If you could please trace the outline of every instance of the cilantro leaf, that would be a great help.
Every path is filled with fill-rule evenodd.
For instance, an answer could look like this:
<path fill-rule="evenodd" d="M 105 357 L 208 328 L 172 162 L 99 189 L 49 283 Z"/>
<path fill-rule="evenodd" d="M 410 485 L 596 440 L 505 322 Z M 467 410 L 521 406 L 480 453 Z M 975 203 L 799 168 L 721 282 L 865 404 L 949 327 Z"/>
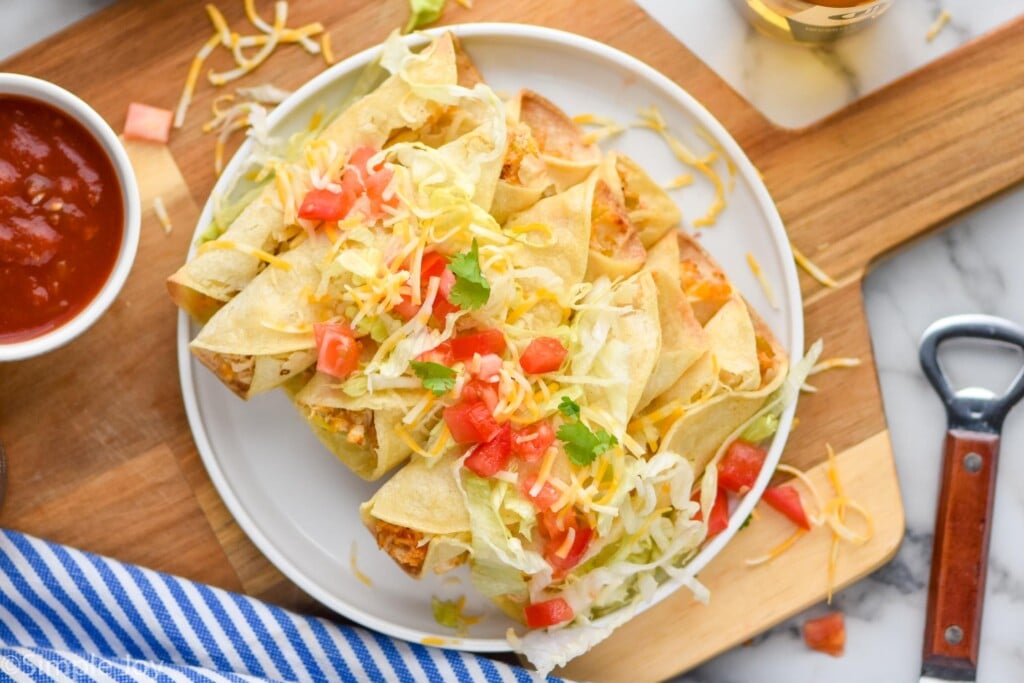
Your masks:
<path fill-rule="evenodd" d="M 433 362 L 412 361 L 410 364 L 416 376 L 422 380 L 424 387 L 439 397 L 455 387 L 456 371 L 441 364 Z"/>
<path fill-rule="evenodd" d="M 580 406 L 574 401 L 567 396 L 562 396 L 561 401 L 558 406 L 559 411 L 568 418 L 574 418 L 578 419 L 580 416 Z"/>
<path fill-rule="evenodd" d="M 749 514 L 745 520 L 739 528 L 740 530 L 744 529 L 748 526 L 749 526 L 752 521 L 753 514 Z"/>
<path fill-rule="evenodd" d="M 557 431 L 557 436 L 565 445 L 565 450 L 571 462 L 578 466 L 587 466 L 598 456 L 609 450 L 618 443 L 616 438 L 603 429 L 595 433 L 582 423 L 576 422 L 563 424 Z"/>
<path fill-rule="evenodd" d="M 488 302 L 490 291 L 490 285 L 482 273 L 479 262 L 479 247 L 474 238 L 470 251 L 466 253 L 454 255 L 449 261 L 448 268 L 455 276 L 455 283 L 452 287 L 449 296 L 450 302 L 456 304 L 465 309 L 478 309 Z"/>

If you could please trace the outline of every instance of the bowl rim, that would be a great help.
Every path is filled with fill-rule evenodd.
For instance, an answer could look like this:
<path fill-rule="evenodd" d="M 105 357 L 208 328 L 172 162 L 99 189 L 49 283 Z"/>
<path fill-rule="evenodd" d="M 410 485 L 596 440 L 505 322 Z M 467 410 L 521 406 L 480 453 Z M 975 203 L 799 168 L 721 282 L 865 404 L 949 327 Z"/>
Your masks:
<path fill-rule="evenodd" d="M 0 73 L 0 97 L 18 97 L 38 101 L 55 108 L 79 123 L 89 132 L 105 152 L 115 171 L 120 187 L 124 216 L 122 237 L 116 261 L 100 290 L 86 306 L 73 317 L 56 328 L 39 336 L 11 343 L 0 342 L 0 362 L 23 360 L 43 354 L 65 345 L 83 333 L 97 321 L 110 306 L 119 293 L 127 279 L 135 258 L 141 233 L 141 202 L 137 181 L 126 150 L 109 124 L 89 105 L 75 94 L 53 83 L 28 75 L 12 73 Z"/>

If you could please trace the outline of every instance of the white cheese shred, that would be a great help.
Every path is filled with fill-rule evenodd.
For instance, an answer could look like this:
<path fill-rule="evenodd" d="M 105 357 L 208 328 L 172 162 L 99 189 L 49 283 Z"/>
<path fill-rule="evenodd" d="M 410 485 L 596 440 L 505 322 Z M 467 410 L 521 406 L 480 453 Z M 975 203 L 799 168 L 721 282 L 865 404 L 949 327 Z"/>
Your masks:
<path fill-rule="evenodd" d="M 164 230 L 165 234 L 170 234 L 173 228 L 172 223 L 164 203 L 162 197 L 158 196 L 153 199 L 153 209 Z"/>

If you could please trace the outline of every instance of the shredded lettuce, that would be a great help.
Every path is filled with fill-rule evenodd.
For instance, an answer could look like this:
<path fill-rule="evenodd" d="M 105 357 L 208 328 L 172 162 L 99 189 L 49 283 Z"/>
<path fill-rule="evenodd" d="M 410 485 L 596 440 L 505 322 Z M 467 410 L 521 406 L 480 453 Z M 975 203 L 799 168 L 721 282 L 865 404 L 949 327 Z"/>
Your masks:
<path fill-rule="evenodd" d="M 405 34 L 435 22 L 439 19 L 443 11 L 445 4 L 445 0 L 410 0 L 410 17 L 404 29 Z"/>
<path fill-rule="evenodd" d="M 780 422 L 779 415 L 772 413 L 766 413 L 748 425 L 746 429 L 741 433 L 740 438 L 751 443 L 758 443 L 766 440 L 772 436 L 778 429 Z"/>
<path fill-rule="evenodd" d="M 565 583 L 560 592 L 577 614 L 571 623 L 544 630 L 532 630 L 516 643 L 516 649 L 527 657 L 542 675 L 590 649 L 632 616 L 641 603 L 651 600 L 660 584 L 674 581 L 691 589 L 697 599 L 706 601 L 709 594 L 687 567 L 706 537 L 705 523 L 692 520 L 699 504 L 689 500 L 695 477 L 692 468 L 683 456 L 664 451 L 648 459 L 634 459 L 622 474 L 617 494 L 610 505 L 618 509 L 618 516 L 598 514 L 598 537 L 603 540 L 572 573 L 574 581 Z M 738 427 L 723 444 L 702 478 L 701 489 L 714 490 L 717 470 L 714 464 L 731 441 L 750 430 L 756 435 L 776 430 L 782 413 L 797 399 L 800 387 L 821 352 L 821 341 L 812 345 L 804 358 L 792 366 L 784 384 L 751 419 Z M 546 577 L 532 577 L 530 581 L 531 597 L 537 597 L 547 586 L 543 579 L 550 579 L 550 571 Z M 664 487 L 668 483 L 667 501 Z"/>
<path fill-rule="evenodd" d="M 461 474 L 461 488 L 469 511 L 473 532 L 474 551 L 477 549 L 478 541 L 482 542 L 482 546 L 489 549 L 505 564 L 521 572 L 532 574 L 551 569 L 547 563 L 539 553 L 525 548 L 521 539 L 510 532 L 493 503 L 489 481 L 464 470 Z"/>
<path fill-rule="evenodd" d="M 455 600 L 442 600 L 434 596 L 432 600 L 432 608 L 435 621 L 440 625 L 455 630 L 458 635 L 462 636 L 466 634 L 469 626 L 480 621 L 481 616 L 467 616 L 462 612 L 466 602 L 465 595 Z"/>
<path fill-rule="evenodd" d="M 260 193 L 264 185 L 270 180 L 266 180 L 250 188 L 239 196 L 234 198 L 230 197 L 230 192 L 228 198 L 223 200 L 219 197 L 215 202 L 215 206 L 211 223 L 199 236 L 197 244 L 201 244 L 219 238 L 237 218 L 247 206 L 253 202 Z"/>

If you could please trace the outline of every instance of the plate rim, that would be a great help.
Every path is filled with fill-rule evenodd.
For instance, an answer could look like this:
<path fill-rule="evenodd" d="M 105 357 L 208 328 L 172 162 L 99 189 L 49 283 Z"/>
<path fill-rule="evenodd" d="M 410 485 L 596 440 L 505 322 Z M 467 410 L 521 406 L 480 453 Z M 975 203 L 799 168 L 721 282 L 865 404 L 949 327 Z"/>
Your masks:
<path fill-rule="evenodd" d="M 495 37 L 533 40 L 575 49 L 622 66 L 678 102 L 720 143 L 749 187 L 766 221 L 782 262 L 782 277 L 786 291 L 784 304 L 793 312 L 789 319 L 790 363 L 804 350 L 804 321 L 802 295 L 789 241 L 777 207 L 756 168 L 726 128 L 703 104 L 673 80 L 638 58 L 591 38 L 549 27 L 521 23 L 477 22 L 438 27 L 402 37 L 414 46 L 425 43 L 429 38 L 450 30 L 461 38 Z M 342 616 L 382 633 L 414 643 L 440 639 L 438 647 L 476 652 L 503 652 L 513 650 L 506 639 L 441 636 L 380 618 L 338 598 L 310 578 L 278 550 L 231 486 L 212 446 L 199 406 L 193 374 L 197 368 L 190 353 L 191 321 L 187 313 L 179 309 L 176 335 L 180 386 L 188 423 L 198 452 L 219 496 L 247 537 L 279 571 L 317 601 Z M 783 413 L 758 480 L 733 511 L 726 529 L 703 546 L 686 568 L 686 575 L 693 578 L 722 550 L 739 529 L 761 497 L 787 443 L 797 402 L 793 402 Z M 336 63 L 302 85 L 268 115 L 268 126 L 273 128 L 329 83 L 366 66 L 382 47 L 378 43 Z M 228 187 L 250 153 L 253 143 L 249 138 L 238 149 L 212 189 L 197 220 L 185 262 L 195 254 L 197 238 L 213 214 L 213 198 Z M 633 617 L 654 606 L 683 586 L 683 580 L 675 579 L 660 585 L 650 601 L 639 605 Z"/>

